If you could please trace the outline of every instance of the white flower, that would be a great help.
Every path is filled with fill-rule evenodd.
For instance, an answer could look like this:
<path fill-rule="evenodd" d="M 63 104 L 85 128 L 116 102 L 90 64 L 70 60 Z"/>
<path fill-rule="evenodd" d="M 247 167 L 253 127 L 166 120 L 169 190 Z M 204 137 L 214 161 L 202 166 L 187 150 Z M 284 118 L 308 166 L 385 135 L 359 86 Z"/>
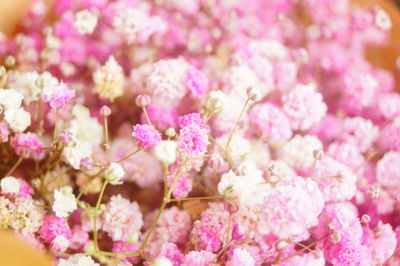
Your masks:
<path fill-rule="evenodd" d="M 124 87 L 123 88 L 124 82 L 124 75 L 122 67 L 118 63 L 115 59 L 114 56 L 110 56 L 105 64 L 93 74 L 93 80 L 95 84 L 94 93 L 99 94 L 100 98 L 107 99 L 111 101 L 118 97 L 123 95 Z"/>
<path fill-rule="evenodd" d="M 70 213 L 76 209 L 77 209 L 77 204 L 76 199 L 70 186 L 66 186 L 59 189 L 60 190 L 55 190 L 54 195 L 54 202 L 52 208 L 56 215 L 56 216 L 61 217 L 63 218 L 68 217 L 69 213 Z"/>
<path fill-rule="evenodd" d="M 76 141 L 75 142 L 71 142 L 68 146 L 64 148 L 63 152 L 63 156 L 66 161 L 67 162 L 75 169 L 80 169 L 80 165 L 81 159 L 85 158 L 86 157 L 90 157 L 92 153 L 92 147 L 88 142 Z"/>
<path fill-rule="evenodd" d="M 255 167 L 255 166 L 252 162 L 246 161 L 241 164 L 239 168 L 240 168 L 242 172 L 241 175 L 236 175 L 232 170 L 227 173 L 223 174 L 220 181 L 218 185 L 218 189 L 219 193 L 225 195 L 229 197 L 234 197 L 238 203 L 240 207 L 244 207 L 254 211 L 258 211 L 260 206 L 270 189 L 270 185 L 266 183 L 263 177 L 263 172 Z"/>
<path fill-rule="evenodd" d="M 39 74 L 38 73 L 33 71 L 27 72 L 15 71 L 10 72 L 8 88 L 17 90 L 24 95 L 24 103 L 29 104 L 38 100 L 39 100 L 40 93 L 40 89 L 36 84 L 37 79 L 39 78 Z"/>
<path fill-rule="evenodd" d="M 15 177 L 9 176 L 4 178 L 3 178 L 0 183 L 2 193 L 10 193 L 15 194 L 19 193 L 20 189 L 20 183 Z"/>
<path fill-rule="evenodd" d="M 171 266 L 173 265 L 172 262 L 168 259 L 164 257 L 159 257 L 152 261 L 151 266 Z"/>
<path fill-rule="evenodd" d="M 102 143 L 103 137 L 103 128 L 100 124 L 96 118 L 91 118 L 89 109 L 82 105 L 77 105 L 73 106 L 72 113 L 74 118 L 71 122 L 70 126 L 68 130 L 72 133 L 72 137 L 74 141 L 79 141 L 86 142 L 92 145 L 98 145 Z"/>
<path fill-rule="evenodd" d="M 92 258 L 88 256 L 76 255 L 68 257 L 68 259 L 60 259 L 58 263 L 58 266 L 100 266 L 100 264 L 94 262 Z"/>
<path fill-rule="evenodd" d="M 59 252 L 63 252 L 67 249 L 68 249 L 71 243 L 70 242 L 65 236 L 59 235 L 55 237 L 51 243 L 51 250 L 57 251 Z"/>
<path fill-rule="evenodd" d="M 122 184 L 122 182 L 121 180 L 125 173 L 124 169 L 122 168 L 120 164 L 116 163 L 111 163 L 109 167 L 106 169 L 105 174 L 105 179 L 108 180 L 110 184 L 115 185 Z"/>
<path fill-rule="evenodd" d="M 21 107 L 22 108 L 7 110 L 5 113 L 5 119 L 11 128 L 16 132 L 23 132 L 31 123 L 31 116 L 29 112 L 27 112 Z"/>
<path fill-rule="evenodd" d="M 162 162 L 166 164 L 171 164 L 175 162 L 177 158 L 177 145 L 176 141 L 165 140 L 156 145 L 154 149 L 154 153 L 157 159 Z"/>
<path fill-rule="evenodd" d="M 76 29 L 81 35 L 90 34 L 94 31 L 95 27 L 97 26 L 98 18 L 97 14 L 86 9 L 87 10 L 82 10 L 76 13 L 75 17 L 74 26 Z"/>
<path fill-rule="evenodd" d="M 0 89 L 0 105 L 4 110 L 4 111 L 16 109 L 20 108 L 22 100 L 23 100 L 23 95 L 16 91 L 17 90 L 11 89 L 6 90 L 4 89 Z"/>

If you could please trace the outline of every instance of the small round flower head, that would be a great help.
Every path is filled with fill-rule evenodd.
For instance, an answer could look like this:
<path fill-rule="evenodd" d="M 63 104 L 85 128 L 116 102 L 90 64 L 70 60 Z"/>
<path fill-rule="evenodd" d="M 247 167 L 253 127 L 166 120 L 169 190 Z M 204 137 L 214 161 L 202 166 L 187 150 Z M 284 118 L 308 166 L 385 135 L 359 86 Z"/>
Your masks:
<path fill-rule="evenodd" d="M 192 189 L 192 179 L 189 178 L 185 176 L 180 176 L 180 177 L 177 181 L 172 193 L 173 197 L 176 198 L 184 198 L 188 196 L 188 195 Z M 168 178 L 168 185 L 171 186 L 172 186 L 174 179 L 175 176 L 173 175 Z"/>
<path fill-rule="evenodd" d="M 132 236 L 140 234 L 140 231 L 143 224 L 143 219 L 141 211 L 140 213 L 139 205 L 135 202 L 131 202 L 120 195 L 112 196 L 110 200 L 106 205 L 106 208 L 102 216 L 104 222 L 103 225 L 103 230 L 115 241 L 120 240 L 124 241 L 128 241 Z"/>
<path fill-rule="evenodd" d="M 158 160 L 167 165 L 172 164 L 176 161 L 177 157 L 177 149 L 178 145 L 176 141 L 175 141 L 165 140 L 167 141 L 162 141 L 155 146 L 154 150 L 154 154 Z"/>
<path fill-rule="evenodd" d="M 391 29 L 392 27 L 392 23 L 391 19 L 389 15 L 385 10 L 378 6 L 375 6 L 374 10 L 375 12 L 375 16 L 374 21 L 376 26 L 380 29 L 384 31 L 387 31 Z"/>
<path fill-rule="evenodd" d="M 52 208 L 55 213 L 57 217 L 64 217 L 62 218 L 68 217 L 69 214 L 76 209 L 77 209 L 77 204 L 76 199 L 74 193 L 73 195 L 72 187 L 68 186 L 66 186 L 54 191 L 54 202 Z"/>
<path fill-rule="evenodd" d="M 122 67 L 119 65 L 113 56 L 110 56 L 105 64 L 98 70 L 93 74 L 93 80 L 95 84 L 94 93 L 99 94 L 100 98 L 107 99 L 111 101 L 118 97 L 122 96 L 124 91 L 124 75 Z"/>
<path fill-rule="evenodd" d="M 20 182 L 15 177 L 10 176 L 2 178 L 0 183 L 1 191 L 1 192 L 5 194 L 18 194 L 20 190 Z"/>
<path fill-rule="evenodd" d="M 137 106 L 141 107 L 145 107 L 149 105 L 151 103 L 151 99 L 150 96 L 146 95 L 138 95 L 136 98 L 135 102 Z"/>
<path fill-rule="evenodd" d="M 201 127 L 204 127 L 206 123 L 205 122 L 205 121 L 201 116 L 199 113 L 189 113 L 189 114 L 182 116 L 180 116 L 178 120 L 178 124 L 180 127 L 184 127 L 191 124 L 195 124 Z"/>
<path fill-rule="evenodd" d="M 215 254 L 205 250 L 202 250 L 198 251 L 191 251 L 186 254 L 185 257 L 183 265 L 186 266 L 203 266 L 207 265 L 213 261 L 216 255 Z"/>
<path fill-rule="evenodd" d="M 153 65 L 153 70 L 148 77 L 147 82 L 147 88 L 148 92 L 152 94 L 157 96 L 164 97 L 171 100 L 179 100 L 184 97 L 187 91 L 186 84 L 186 75 L 188 64 L 182 57 L 177 59 L 173 59 L 161 60 L 157 62 Z"/>
<path fill-rule="evenodd" d="M 111 163 L 109 167 L 105 170 L 104 176 L 107 181 L 111 184 L 113 185 L 117 185 L 122 184 L 122 179 L 125 174 L 125 172 L 121 165 L 117 163 Z"/>
<path fill-rule="evenodd" d="M 106 117 L 110 116 L 112 112 L 110 108 L 108 106 L 104 105 L 103 105 L 100 110 L 100 114 L 105 117 Z"/>
<path fill-rule="evenodd" d="M 356 117 L 352 118 L 346 118 L 343 123 L 343 130 L 339 137 L 344 141 L 351 143 L 355 145 L 359 148 L 361 152 L 365 152 L 372 144 L 378 136 L 379 132 L 378 128 L 369 120 L 364 119 L 360 117 Z"/>
<path fill-rule="evenodd" d="M 137 252 L 140 247 L 139 243 L 132 243 L 124 241 L 115 241 L 114 243 L 113 241 L 112 252 L 115 253 L 120 253 Z M 139 257 L 131 257 L 122 259 L 120 260 L 122 261 L 131 263 L 136 264 L 139 262 Z"/>
<path fill-rule="evenodd" d="M 187 71 L 187 80 L 186 82 L 189 89 L 193 98 L 198 99 L 200 99 L 205 96 L 206 93 L 208 88 L 208 80 L 207 78 L 201 71 L 194 67 L 190 67 Z"/>
<path fill-rule="evenodd" d="M 228 266 L 251 266 L 255 265 L 256 261 L 255 260 L 248 251 L 242 248 L 235 248 L 232 255 L 228 260 L 226 264 Z"/>
<path fill-rule="evenodd" d="M 184 151 L 184 153 L 191 157 L 196 157 L 204 154 L 207 150 L 207 146 L 209 143 L 208 139 L 207 130 L 203 128 L 198 125 L 193 123 L 183 127 L 180 130 L 178 145 L 179 148 Z"/>
<path fill-rule="evenodd" d="M 376 176 L 377 180 L 382 186 L 389 187 L 396 187 L 400 185 L 400 154 L 399 152 L 389 151 L 378 161 L 376 171 Z"/>
<path fill-rule="evenodd" d="M 26 112 L 22 107 L 17 109 L 12 109 L 5 112 L 4 120 L 5 118 L 5 120 L 13 131 L 17 132 L 21 132 L 25 131 L 28 126 L 30 126 L 31 122 L 31 116 L 29 112 Z"/>
<path fill-rule="evenodd" d="M 292 136 L 292 132 L 289 120 L 283 112 L 277 107 L 271 104 L 266 103 L 256 105 L 251 109 L 250 116 L 250 122 L 254 125 L 266 136 L 272 139 L 281 140 L 287 140 Z"/>
<path fill-rule="evenodd" d="M 75 27 L 79 34 L 83 35 L 92 33 L 96 27 L 98 19 L 98 16 L 92 11 L 86 9 L 78 12 L 75 15 L 74 27 Z"/>
<path fill-rule="evenodd" d="M 60 252 L 64 252 L 69 248 L 70 244 L 70 240 L 65 237 L 66 236 L 58 235 L 60 236 L 56 236 L 51 243 L 50 248 L 53 251 Z"/>
<path fill-rule="evenodd" d="M 137 145 L 143 149 L 145 149 L 150 148 L 158 144 L 161 140 L 161 134 L 155 129 L 153 125 L 143 124 L 138 124 L 133 127 L 133 129 L 132 136 L 136 139 Z"/>
<path fill-rule="evenodd" d="M 317 137 L 309 135 L 302 136 L 300 135 L 295 135 L 292 139 L 285 143 L 281 151 L 281 159 L 297 170 L 304 171 L 308 169 L 312 166 L 314 162 L 313 151 L 316 150 L 321 150 L 323 147 L 321 141 Z"/>
<path fill-rule="evenodd" d="M 358 147 L 351 143 L 343 142 L 334 142 L 329 145 L 328 149 L 327 154 L 328 155 L 339 162 L 347 166 L 351 169 L 356 169 L 362 165 L 363 165 L 364 161 L 365 161 L 363 156 L 359 150 Z"/>
<path fill-rule="evenodd" d="M 377 103 L 377 108 L 382 115 L 385 119 L 392 120 L 399 116 L 400 114 L 400 95 L 397 93 L 387 93 L 379 96 Z"/>
<path fill-rule="evenodd" d="M 57 265 L 58 266 L 100 266 L 100 264 L 99 263 L 95 263 L 92 258 L 88 256 L 78 255 L 73 255 L 75 256 L 71 256 L 66 259 L 60 259 Z"/>
<path fill-rule="evenodd" d="M 74 90 L 70 90 L 67 85 L 63 82 L 59 82 L 61 83 L 56 86 L 47 87 L 49 86 L 44 87 L 42 98 L 44 102 L 48 102 L 51 108 L 59 108 L 66 104 L 67 103 L 74 97 L 75 97 L 75 92 Z"/>
<path fill-rule="evenodd" d="M 320 121 L 325 115 L 327 110 L 327 105 L 323 101 L 322 95 L 315 91 L 314 85 L 297 85 L 295 88 L 282 98 L 283 108 L 285 112 L 291 123 L 292 128 L 295 130 L 307 130 L 313 125 Z"/>
<path fill-rule="evenodd" d="M 39 158 L 44 152 L 44 150 L 40 149 L 40 148 L 44 146 L 39 138 L 37 134 L 29 132 L 27 133 L 19 133 L 14 136 L 11 141 L 11 144 L 14 148 L 17 155 L 22 157 L 26 159 L 29 158 Z"/>
<path fill-rule="evenodd" d="M 265 197 L 263 212 L 264 217 L 272 232 L 276 235 L 282 238 L 287 238 L 303 234 L 309 228 L 318 224 L 318 217 L 322 211 L 324 206 L 324 201 L 322 192 L 319 189 L 316 183 L 310 179 L 305 179 L 300 177 L 296 177 L 280 183 Z"/>
<path fill-rule="evenodd" d="M 400 152 L 400 119 L 398 118 L 394 120 L 391 123 L 386 125 L 381 131 L 377 142 L 382 149 L 387 150 L 391 150 L 395 151 Z"/>
<path fill-rule="evenodd" d="M 349 200 L 355 195 L 356 191 L 356 176 L 352 173 L 350 169 L 340 163 L 329 157 L 325 157 L 325 158 L 318 162 L 313 175 L 317 178 L 316 181 L 319 187 L 323 193 L 326 201 L 334 201 Z"/>
<path fill-rule="evenodd" d="M 57 236 L 63 236 L 67 238 L 67 239 L 71 239 L 72 237 L 72 233 L 66 220 L 63 218 L 57 217 L 52 215 L 50 216 L 46 216 L 44 219 L 43 224 L 39 231 L 39 234 L 42 239 L 47 243 L 51 243 Z"/>

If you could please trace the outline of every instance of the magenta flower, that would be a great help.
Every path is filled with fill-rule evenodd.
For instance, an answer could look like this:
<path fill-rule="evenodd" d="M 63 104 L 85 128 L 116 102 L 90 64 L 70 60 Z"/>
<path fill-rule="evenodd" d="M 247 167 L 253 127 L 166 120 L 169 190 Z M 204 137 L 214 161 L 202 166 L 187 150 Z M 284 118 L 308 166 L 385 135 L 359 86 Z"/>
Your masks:
<path fill-rule="evenodd" d="M 45 88 L 42 98 L 44 102 L 48 102 L 50 104 L 51 108 L 59 108 L 66 104 L 68 102 L 74 97 L 75 97 L 75 92 L 74 90 L 70 90 L 66 84 L 62 82 L 60 82 L 60 84 L 56 86 L 52 86 Z"/>
<path fill-rule="evenodd" d="M 207 149 L 207 145 L 209 144 L 208 140 L 207 131 L 203 128 L 196 124 L 192 123 L 180 129 L 180 135 L 178 147 L 184 151 L 188 156 L 194 157 L 199 156 L 205 153 Z"/>
<path fill-rule="evenodd" d="M 161 136 L 159 132 L 155 129 L 153 125 L 143 124 L 138 124 L 133 127 L 132 137 L 133 136 L 136 140 L 137 144 L 142 148 L 145 149 L 153 147 L 161 141 Z"/>

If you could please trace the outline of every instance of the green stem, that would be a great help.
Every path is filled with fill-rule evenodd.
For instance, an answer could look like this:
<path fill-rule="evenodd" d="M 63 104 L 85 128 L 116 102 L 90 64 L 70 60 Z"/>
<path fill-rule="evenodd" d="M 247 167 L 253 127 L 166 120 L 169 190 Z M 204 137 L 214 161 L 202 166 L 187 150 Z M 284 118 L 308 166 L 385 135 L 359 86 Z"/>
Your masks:
<path fill-rule="evenodd" d="M 141 150 L 139 147 L 138 149 L 130 153 L 124 157 L 116 161 L 115 163 L 119 163 L 127 159 L 133 155 L 137 153 Z"/>
<path fill-rule="evenodd" d="M 144 105 L 142 108 L 144 114 L 147 121 L 150 125 L 153 125 L 149 115 L 147 111 L 147 109 Z"/>
<path fill-rule="evenodd" d="M 54 131 L 53 134 L 53 142 L 57 140 L 58 136 L 58 127 L 57 123 L 58 125 L 59 108 L 56 108 L 55 113 Z"/>
<path fill-rule="evenodd" d="M 232 140 L 232 138 L 237 128 L 242 117 L 247 106 L 250 101 L 250 99 L 247 99 L 245 103 L 237 120 L 235 123 L 234 127 L 231 132 L 230 134 L 227 142 L 225 148 L 227 151 L 229 148 L 230 143 Z"/>
<path fill-rule="evenodd" d="M 221 199 L 225 198 L 225 195 L 220 195 L 216 196 L 212 196 L 198 197 L 185 198 L 175 199 L 170 199 L 170 202 L 188 201 L 193 200 L 206 200 L 217 199 Z"/>
<path fill-rule="evenodd" d="M 104 193 L 106 187 L 109 181 L 105 180 L 102 186 L 98 199 L 96 204 L 95 209 L 93 220 L 93 224 L 94 240 L 95 250 L 97 251 L 99 250 L 98 245 L 98 239 L 97 222 L 97 218 L 99 209 Z"/>
<path fill-rule="evenodd" d="M 17 161 L 13 166 L 6 174 L 4 177 L 10 176 L 21 163 L 22 163 L 23 159 L 22 157 L 19 157 Z"/>

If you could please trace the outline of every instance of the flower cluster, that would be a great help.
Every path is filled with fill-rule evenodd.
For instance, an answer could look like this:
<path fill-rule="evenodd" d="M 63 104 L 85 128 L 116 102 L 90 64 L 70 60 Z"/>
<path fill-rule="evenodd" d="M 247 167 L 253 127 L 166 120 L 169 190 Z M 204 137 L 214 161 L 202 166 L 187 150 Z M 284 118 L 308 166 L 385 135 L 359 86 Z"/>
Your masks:
<path fill-rule="evenodd" d="M 15 37 L 0 37 L 0 229 L 10 229 L 35 249 L 48 253 L 59 266 L 131 265 L 190 266 L 222 265 L 235 266 L 282 265 L 400 265 L 400 231 L 399 212 L 400 196 L 400 96 L 395 72 L 377 67 L 370 59 L 368 47 L 385 45 L 390 40 L 391 18 L 381 6 L 359 7 L 349 0 L 260 0 L 244 1 L 188 0 L 151 1 L 139 0 L 57 0 L 52 8 L 46 8 L 45 0 L 34 0 Z"/>

